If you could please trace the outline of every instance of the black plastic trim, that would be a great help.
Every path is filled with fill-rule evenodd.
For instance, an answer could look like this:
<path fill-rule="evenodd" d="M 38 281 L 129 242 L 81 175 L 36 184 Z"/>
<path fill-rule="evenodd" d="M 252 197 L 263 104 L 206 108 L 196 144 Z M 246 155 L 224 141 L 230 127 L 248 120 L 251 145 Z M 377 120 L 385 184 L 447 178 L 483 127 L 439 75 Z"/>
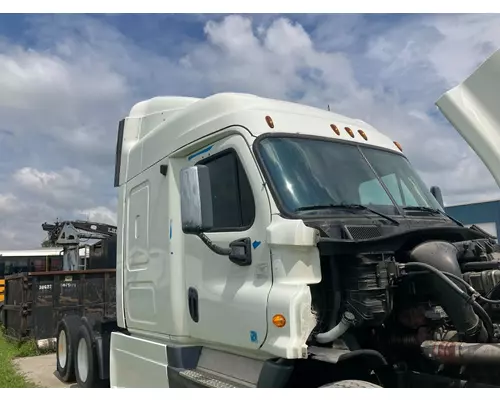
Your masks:
<path fill-rule="evenodd" d="M 252 257 L 251 238 L 247 237 L 246 238 L 238 239 L 230 243 L 231 254 L 230 252 L 229 256 L 230 261 L 240 266 L 247 266 L 252 264 Z M 233 252 L 238 248 L 242 248 L 244 253 L 242 256 Z"/>
<path fill-rule="evenodd" d="M 168 365 L 174 368 L 189 369 L 193 369 L 197 367 L 198 363 L 201 354 L 202 346 L 167 346 L 166 348 Z"/>
<path fill-rule="evenodd" d="M 294 365 L 287 360 L 278 359 L 276 360 L 267 360 L 264 364 L 261 370 L 256 387 L 259 388 L 282 388 L 286 387 L 294 369 Z"/>
<path fill-rule="evenodd" d="M 188 306 L 190 315 L 192 319 L 195 323 L 199 323 L 199 316 L 198 297 L 198 293 L 196 289 L 192 287 L 191 286 L 188 290 Z"/>
<path fill-rule="evenodd" d="M 115 168 L 114 183 L 114 187 L 119 187 L 120 172 L 121 166 L 121 158 L 123 138 L 124 133 L 125 119 L 123 119 L 119 121 L 118 128 L 117 140 L 115 158 Z"/>
<path fill-rule="evenodd" d="M 201 353 L 202 347 L 200 346 L 166 346 L 167 360 L 167 374 L 170 388 L 205 388 L 205 386 L 180 375 L 180 372 L 184 370 L 191 370 L 197 367 Z"/>
<path fill-rule="evenodd" d="M 168 168 L 168 164 L 161 164 L 160 167 L 160 173 L 164 176 L 168 175 L 167 174 Z"/>

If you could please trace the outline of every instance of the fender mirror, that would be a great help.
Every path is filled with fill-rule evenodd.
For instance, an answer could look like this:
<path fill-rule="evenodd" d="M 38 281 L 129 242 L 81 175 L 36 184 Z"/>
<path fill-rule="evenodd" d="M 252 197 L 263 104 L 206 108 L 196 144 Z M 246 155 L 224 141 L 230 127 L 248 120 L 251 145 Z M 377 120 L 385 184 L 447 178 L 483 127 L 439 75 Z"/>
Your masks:
<path fill-rule="evenodd" d="M 198 235 L 209 230 L 213 227 L 213 218 L 212 199 L 209 170 L 207 166 L 200 165 L 183 168 L 180 173 L 180 186 L 181 214 L 182 228 L 184 233 Z"/>

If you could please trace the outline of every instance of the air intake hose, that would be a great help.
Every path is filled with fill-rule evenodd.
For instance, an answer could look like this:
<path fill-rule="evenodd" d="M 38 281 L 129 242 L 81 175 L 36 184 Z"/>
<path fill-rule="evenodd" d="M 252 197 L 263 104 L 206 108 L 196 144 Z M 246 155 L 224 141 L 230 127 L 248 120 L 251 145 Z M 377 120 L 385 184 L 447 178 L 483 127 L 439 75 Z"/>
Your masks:
<path fill-rule="evenodd" d="M 461 296 L 442 279 L 438 276 L 433 274 L 429 274 L 430 281 L 437 300 L 441 305 L 459 332 L 463 335 L 465 341 L 483 342 L 487 340 L 488 335 L 479 317 L 474 311 L 472 306 L 465 298 Z M 457 256 L 457 248 L 448 242 L 440 241 L 428 241 L 417 246 L 410 252 L 410 260 L 428 264 L 443 272 L 455 275 L 461 279 L 462 275 Z"/>

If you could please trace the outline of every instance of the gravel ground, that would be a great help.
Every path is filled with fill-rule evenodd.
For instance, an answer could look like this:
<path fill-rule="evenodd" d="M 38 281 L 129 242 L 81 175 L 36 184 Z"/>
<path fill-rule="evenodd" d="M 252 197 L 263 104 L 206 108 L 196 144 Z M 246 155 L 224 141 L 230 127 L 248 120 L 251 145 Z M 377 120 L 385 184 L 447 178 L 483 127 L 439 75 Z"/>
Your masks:
<path fill-rule="evenodd" d="M 31 357 L 18 358 L 13 360 L 13 363 L 20 373 L 24 375 L 26 379 L 31 381 L 39 387 L 52 388 L 69 388 L 76 385 L 76 383 L 70 384 L 66 384 L 58 379 L 56 369 L 56 357 L 55 352 L 51 354 Z"/>

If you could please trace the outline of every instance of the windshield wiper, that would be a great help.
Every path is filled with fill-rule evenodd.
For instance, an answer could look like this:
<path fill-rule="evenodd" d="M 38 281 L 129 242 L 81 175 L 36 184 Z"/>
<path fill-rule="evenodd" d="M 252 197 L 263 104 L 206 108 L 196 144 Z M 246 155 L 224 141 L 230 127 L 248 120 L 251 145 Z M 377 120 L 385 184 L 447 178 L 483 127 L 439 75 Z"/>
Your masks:
<path fill-rule="evenodd" d="M 380 216 L 392 222 L 397 225 L 401 224 L 397 220 L 391 217 L 367 207 L 360 204 L 327 204 L 323 205 L 315 205 L 300 207 L 294 210 L 297 211 L 303 211 L 319 209 L 336 209 L 357 210 L 361 210 L 368 211 L 372 213 Z"/>
<path fill-rule="evenodd" d="M 438 209 L 435 209 L 431 207 L 421 206 L 406 206 L 402 208 L 404 209 L 402 210 L 415 211 L 422 211 L 427 212 L 433 214 L 439 214 L 448 218 L 459 225 L 463 227 L 464 225 L 459 221 L 450 216 L 444 212 Z"/>

